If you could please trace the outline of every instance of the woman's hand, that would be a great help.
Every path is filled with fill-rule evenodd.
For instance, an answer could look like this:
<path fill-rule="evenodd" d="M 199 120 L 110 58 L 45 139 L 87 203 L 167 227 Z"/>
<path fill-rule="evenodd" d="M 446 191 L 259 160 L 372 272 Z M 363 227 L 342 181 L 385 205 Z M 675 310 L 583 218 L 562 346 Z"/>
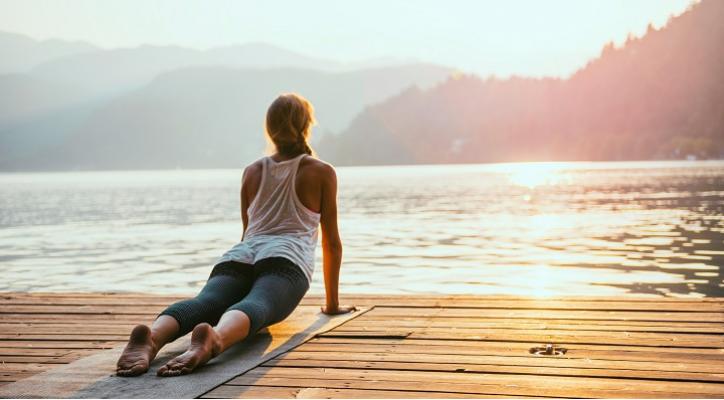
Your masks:
<path fill-rule="evenodd" d="M 324 306 L 320 308 L 322 309 L 321 310 L 324 314 L 331 315 L 345 314 L 346 313 L 357 311 L 357 308 L 354 306 L 338 306 L 334 307 L 328 306 Z"/>

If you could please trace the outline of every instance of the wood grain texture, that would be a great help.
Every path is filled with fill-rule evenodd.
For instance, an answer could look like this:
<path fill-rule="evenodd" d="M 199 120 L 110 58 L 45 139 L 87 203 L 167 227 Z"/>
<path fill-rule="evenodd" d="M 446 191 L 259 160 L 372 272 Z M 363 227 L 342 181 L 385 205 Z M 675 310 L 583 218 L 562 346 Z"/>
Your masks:
<path fill-rule="evenodd" d="M 297 398 L 311 388 L 332 392 L 339 398 L 353 398 L 370 391 L 395 393 L 390 397 L 542 396 L 593 398 L 716 398 L 724 396 L 724 316 L 719 302 L 710 300 L 705 308 L 687 300 L 685 307 L 677 308 L 678 302 L 669 299 L 659 302 L 648 300 L 627 302 L 619 299 L 602 299 L 594 301 L 546 301 L 536 305 L 535 300 L 506 298 L 489 301 L 483 297 L 462 302 L 453 297 L 449 300 L 431 298 L 378 300 L 374 309 L 240 376 L 209 393 L 210 397 L 250 398 L 264 393 L 264 388 L 284 386 L 291 389 L 278 397 Z M 540 356 L 529 354 L 529 348 L 552 342 L 568 350 L 562 356 Z"/>
<path fill-rule="evenodd" d="M 697 299 L 592 297 L 541 299 L 506 296 L 434 295 L 397 296 L 387 295 L 348 295 L 341 298 L 342 303 L 373 307 L 370 311 L 269 360 L 217 387 L 209 387 L 203 398 L 404 398 L 569 397 L 592 398 L 724 398 L 724 298 Z M 22 380 L 122 344 L 135 323 L 149 323 L 166 305 L 189 296 L 124 293 L 0 293 L 0 385 Z M 548 343 L 567 349 L 561 356 L 530 355 L 529 348 Z M 301 304 L 316 307 L 325 300 L 320 296 L 306 296 Z"/>
<path fill-rule="evenodd" d="M 0 368 L 5 384 L 0 387 L 0 398 L 53 397 L 68 398 L 186 398 L 199 396 L 228 380 L 276 356 L 284 353 L 312 338 L 316 334 L 328 330 L 349 319 L 363 314 L 368 309 L 362 308 L 353 313 L 333 316 L 323 315 L 318 307 L 299 306 L 285 320 L 268 328 L 268 332 L 250 338 L 233 346 L 191 375 L 180 378 L 160 378 L 156 376 L 156 369 L 169 359 L 185 351 L 189 345 L 189 334 L 169 344 L 163 348 L 147 374 L 130 379 L 115 376 L 115 364 L 123 348 L 123 343 L 109 350 L 91 352 L 75 349 L 32 348 L 32 352 L 22 354 L 23 347 L 8 347 L 14 354 L 3 353 Z M 59 322 L 55 332 L 46 326 L 46 333 L 38 333 L 43 338 L 36 338 L 25 330 L 29 327 L 22 324 L 15 324 L 15 330 L 21 330 L 10 336 L 26 338 L 28 343 L 52 343 L 54 337 L 63 337 L 64 342 L 86 342 L 98 337 L 107 338 L 111 333 L 99 329 L 81 334 L 77 332 L 66 332 L 67 325 Z M 44 354 L 37 350 L 64 352 L 61 356 Z M 16 344 L 24 341 L 15 339 Z M 24 378 L 17 382 L 18 377 Z"/>

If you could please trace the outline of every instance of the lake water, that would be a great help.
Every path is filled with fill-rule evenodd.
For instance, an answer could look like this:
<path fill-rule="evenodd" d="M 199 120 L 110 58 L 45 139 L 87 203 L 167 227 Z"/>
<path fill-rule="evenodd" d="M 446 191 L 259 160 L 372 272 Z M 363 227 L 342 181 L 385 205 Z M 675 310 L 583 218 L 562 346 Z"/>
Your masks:
<path fill-rule="evenodd" d="M 703 162 L 553 163 L 338 168 L 340 227 L 345 251 L 341 279 L 341 293 L 449 293 L 530 295 L 597 295 L 724 296 L 724 161 Z M 204 284 L 214 260 L 237 241 L 241 233 L 238 198 L 241 171 L 235 170 L 151 171 L 0 174 L 0 291 L 125 291 L 163 293 L 194 293 Z M 323 293 L 320 249 L 311 293 Z"/>

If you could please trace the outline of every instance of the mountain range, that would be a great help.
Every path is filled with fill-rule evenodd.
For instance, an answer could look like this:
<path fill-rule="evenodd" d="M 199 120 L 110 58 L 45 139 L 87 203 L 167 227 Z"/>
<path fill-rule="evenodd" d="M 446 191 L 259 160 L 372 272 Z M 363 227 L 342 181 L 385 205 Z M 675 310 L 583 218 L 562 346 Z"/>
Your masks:
<path fill-rule="evenodd" d="M 529 161 L 622 160 L 724 157 L 724 23 L 724 1 L 703 0 L 659 29 L 650 27 L 643 37 L 630 37 L 623 45 L 606 44 L 599 55 L 568 78 L 496 78 L 462 74 L 449 67 L 396 60 L 375 60 L 366 63 L 348 64 L 311 57 L 266 44 L 256 43 L 205 50 L 168 46 L 104 49 L 85 43 L 56 40 L 38 41 L 19 35 L 0 32 L 0 170 L 62 170 L 239 167 L 261 155 L 265 145 L 262 134 L 265 109 L 278 93 L 296 91 L 309 98 L 316 107 L 319 123 L 312 140 L 321 157 L 339 165 L 368 165 Z"/>
<path fill-rule="evenodd" d="M 270 45 L 256 43 L 206 50 L 153 46 L 119 49 L 105 49 L 59 41 L 51 41 L 56 48 L 47 51 L 60 55 L 56 58 L 36 56 L 50 44 L 11 34 L 0 34 L 0 54 L 16 54 L 20 48 L 15 42 L 23 42 L 24 54 L 35 55 L 22 63 L 6 63 L 0 78 L 0 170 L 37 170 L 237 167 L 264 153 L 263 121 L 266 108 L 277 95 L 283 92 L 296 91 L 309 98 L 317 108 L 318 134 L 341 131 L 365 107 L 382 101 L 410 86 L 430 87 L 444 80 L 453 70 L 447 67 L 418 63 L 403 63 L 398 60 L 379 60 L 350 64 L 309 57 Z"/>
<path fill-rule="evenodd" d="M 427 90 L 413 88 L 364 110 L 341 135 L 323 137 L 318 149 L 322 157 L 340 165 L 509 162 L 522 161 L 629 160 L 685 158 L 724 158 L 724 1 L 705 0 L 691 6 L 685 13 L 671 18 L 661 30 L 650 27 L 640 39 L 632 36 L 621 46 L 606 44 L 600 55 L 567 79 L 534 79 L 518 77 L 498 79 L 456 74 L 441 84 Z"/>

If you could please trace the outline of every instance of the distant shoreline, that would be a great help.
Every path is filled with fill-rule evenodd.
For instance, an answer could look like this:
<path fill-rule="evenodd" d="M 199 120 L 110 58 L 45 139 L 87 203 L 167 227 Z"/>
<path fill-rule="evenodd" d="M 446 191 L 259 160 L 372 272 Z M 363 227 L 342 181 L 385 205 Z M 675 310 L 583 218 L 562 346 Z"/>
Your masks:
<path fill-rule="evenodd" d="M 401 167 L 407 168 L 412 167 L 438 167 L 461 166 L 494 166 L 517 165 L 533 165 L 537 164 L 544 165 L 560 164 L 560 166 L 614 164 L 629 164 L 634 165 L 653 164 L 673 164 L 699 166 L 702 164 L 711 164 L 724 163 L 724 158 L 719 159 L 703 159 L 697 160 L 675 159 L 637 160 L 586 161 L 534 161 L 474 163 L 431 163 L 409 164 L 370 164 L 348 165 L 333 165 L 337 168 L 378 168 Z M 234 167 L 209 167 L 149 168 L 116 168 L 94 169 L 69 169 L 47 170 L 40 169 L 36 170 L 0 170 L 0 174 L 64 173 L 103 172 L 140 172 L 147 171 L 151 172 L 196 171 L 230 170 L 243 169 L 246 164 L 241 165 Z"/>

